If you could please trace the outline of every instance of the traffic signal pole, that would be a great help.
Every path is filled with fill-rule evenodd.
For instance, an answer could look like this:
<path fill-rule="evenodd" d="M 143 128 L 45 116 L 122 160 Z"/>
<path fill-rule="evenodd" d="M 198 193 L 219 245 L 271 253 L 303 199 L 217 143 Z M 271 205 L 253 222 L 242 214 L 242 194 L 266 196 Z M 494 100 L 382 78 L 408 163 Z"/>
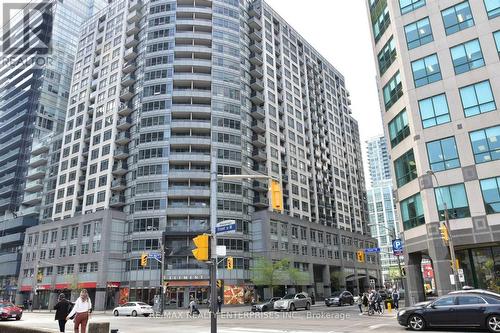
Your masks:
<path fill-rule="evenodd" d="M 460 283 L 457 269 L 458 269 L 456 262 L 456 258 L 454 249 L 453 240 L 449 226 L 449 219 L 448 208 L 446 202 L 443 201 L 444 207 L 445 226 L 447 230 L 448 234 L 448 243 L 450 254 L 451 260 L 452 270 L 455 282 L 455 290 L 459 290 L 460 288 Z M 441 191 L 441 188 L 438 189 Z"/>
<path fill-rule="evenodd" d="M 211 164 L 211 181 L 210 188 L 211 192 L 210 211 L 211 242 L 210 275 L 210 306 L 211 310 L 210 321 L 211 333 L 217 333 L 217 305 L 216 307 L 217 300 L 216 296 L 217 292 L 217 250 L 216 252 L 217 244 L 216 236 L 217 214 L 217 165 L 216 161 L 217 157 L 215 149 L 212 149 Z"/>

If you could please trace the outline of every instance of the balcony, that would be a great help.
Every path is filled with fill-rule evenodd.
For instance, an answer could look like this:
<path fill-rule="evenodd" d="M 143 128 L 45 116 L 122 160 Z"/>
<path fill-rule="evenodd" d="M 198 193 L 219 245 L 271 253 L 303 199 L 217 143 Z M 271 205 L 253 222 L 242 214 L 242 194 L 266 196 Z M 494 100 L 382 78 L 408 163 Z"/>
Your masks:
<path fill-rule="evenodd" d="M 264 104 L 265 100 L 264 101 L 264 96 L 261 92 L 253 91 L 251 94 L 250 98 L 253 103 L 257 105 L 261 105 Z"/>
<path fill-rule="evenodd" d="M 133 111 L 132 106 L 128 103 L 121 103 L 118 109 L 118 114 L 122 116 L 128 116 Z"/>
<path fill-rule="evenodd" d="M 257 53 L 262 54 L 263 50 L 262 45 L 259 43 L 255 42 L 251 44 L 250 45 L 249 47 L 251 51 Z"/>
<path fill-rule="evenodd" d="M 262 196 L 255 196 L 253 202 L 256 207 L 262 208 L 265 208 L 269 206 L 267 198 Z"/>
<path fill-rule="evenodd" d="M 89 152 L 89 148 L 88 147 L 84 147 L 82 151 L 82 155 L 85 156 L 87 156 Z"/>
<path fill-rule="evenodd" d="M 119 96 L 122 101 L 128 101 L 133 98 L 133 97 L 135 93 L 133 87 L 125 87 L 127 88 L 123 88 L 120 92 L 120 96 Z"/>
<path fill-rule="evenodd" d="M 136 63 L 133 61 L 128 61 L 128 62 L 124 64 L 122 71 L 127 74 L 132 72 L 136 70 Z"/>
<path fill-rule="evenodd" d="M 266 146 L 266 138 L 262 135 L 254 134 L 252 137 L 252 144 L 256 147 L 262 147 Z"/>
<path fill-rule="evenodd" d="M 82 198 L 83 200 L 84 194 L 84 190 L 81 190 L 77 192 L 77 198 L 81 200 Z"/>
<path fill-rule="evenodd" d="M 253 190 L 259 192 L 264 192 L 264 193 L 268 192 L 268 186 L 266 182 L 259 180 L 254 180 L 253 183 Z"/>
<path fill-rule="evenodd" d="M 120 145 L 124 145 L 128 144 L 131 140 L 131 136 L 129 132 L 121 132 L 117 134 L 115 138 L 115 143 Z"/>
<path fill-rule="evenodd" d="M 252 89 L 258 91 L 262 91 L 264 88 L 264 84 L 262 79 L 256 78 L 252 78 L 250 82 L 250 85 Z"/>
<path fill-rule="evenodd" d="M 260 30 L 262 29 L 262 25 L 261 20 L 260 18 L 254 16 L 253 18 L 252 16 L 248 22 L 248 25 L 252 28 L 256 30 Z"/>
<path fill-rule="evenodd" d="M 34 144 L 33 144 L 31 152 L 32 155 L 35 155 L 50 151 L 49 150 L 49 146 L 47 141 L 41 141 Z"/>
<path fill-rule="evenodd" d="M 81 185 L 85 184 L 86 178 L 86 176 L 85 175 L 81 175 L 80 177 L 79 175 L 79 184 L 83 184 Z"/>
<path fill-rule="evenodd" d="M 30 192 L 37 192 L 42 190 L 44 185 L 44 180 L 42 179 L 35 179 L 37 180 L 28 181 L 25 186 L 25 191 Z"/>
<path fill-rule="evenodd" d="M 123 76 L 121 80 L 121 85 L 125 87 L 127 87 L 133 85 L 136 81 L 136 76 L 133 74 L 128 74 L 124 76 Z"/>
<path fill-rule="evenodd" d="M 260 31 L 253 29 L 252 29 L 249 36 L 252 40 L 260 42 L 262 41 L 262 33 Z"/>
<path fill-rule="evenodd" d="M 118 160 L 122 160 L 128 158 L 129 154 L 129 149 L 126 147 L 122 147 L 124 148 L 117 148 L 114 153 L 114 158 Z"/>
<path fill-rule="evenodd" d="M 138 23 L 134 22 L 135 23 L 128 24 L 127 29 L 126 27 L 126 32 L 127 36 L 135 35 L 136 34 L 140 31 L 140 27 Z"/>
<path fill-rule="evenodd" d="M 262 78 L 263 77 L 263 73 L 262 68 L 258 67 L 259 66 L 252 65 L 250 69 L 250 74 L 254 77 L 258 78 Z"/>
<path fill-rule="evenodd" d="M 261 16 L 260 11 L 261 13 L 261 8 L 253 5 L 252 4 L 249 8 L 248 13 L 250 17 L 259 17 Z"/>
<path fill-rule="evenodd" d="M 115 195 L 110 198 L 109 206 L 112 207 L 123 207 L 125 204 L 125 196 L 123 195 Z"/>
<path fill-rule="evenodd" d="M 265 150 L 263 149 L 254 149 L 252 153 L 252 159 L 254 159 L 256 161 L 263 162 L 267 160 L 267 155 Z"/>
<path fill-rule="evenodd" d="M 34 156 L 30 158 L 29 165 L 31 167 L 36 167 L 47 164 L 48 158 L 49 157 L 45 154 L 39 154 L 41 155 Z"/>
<path fill-rule="evenodd" d="M 250 55 L 250 59 L 249 59 L 251 63 L 255 65 L 259 65 L 259 66 L 263 64 L 263 58 L 261 54 L 256 53 L 252 52 Z"/>
<path fill-rule="evenodd" d="M 40 207 L 38 206 L 32 206 L 34 207 L 22 208 L 22 212 L 23 216 L 38 216 L 40 213 Z"/>
<path fill-rule="evenodd" d="M 132 47 L 133 48 L 127 48 L 124 53 L 124 57 L 123 55 L 124 60 L 129 61 L 135 59 L 137 56 L 137 51 L 136 49 Z"/>
<path fill-rule="evenodd" d="M 121 117 L 118 122 L 117 127 L 117 129 L 122 131 L 127 130 L 132 126 L 132 119 L 129 115 L 128 117 Z"/>
<path fill-rule="evenodd" d="M 94 108 L 92 107 L 88 107 L 87 110 L 87 114 L 91 117 L 93 116 L 94 112 Z"/>
<path fill-rule="evenodd" d="M 127 163 L 123 161 L 118 161 L 120 162 L 115 162 L 115 164 L 113 166 L 112 173 L 115 175 L 121 176 L 127 173 L 128 171 L 128 167 Z"/>
<path fill-rule="evenodd" d="M 254 132 L 259 133 L 263 133 L 266 131 L 266 127 L 264 122 L 261 120 L 254 119 L 251 124 L 251 128 Z"/>
<path fill-rule="evenodd" d="M 90 131 L 86 133 L 84 137 L 84 142 L 88 143 L 86 144 L 90 143 L 90 140 L 91 136 Z"/>
<path fill-rule="evenodd" d="M 143 5 L 143 4 L 142 0 L 130 0 L 129 3 L 129 11 L 132 11 L 140 9 Z"/>
<path fill-rule="evenodd" d="M 87 119 L 85 123 L 85 127 L 88 129 L 91 129 L 93 122 L 92 118 L 88 118 L 90 119 Z"/>
<path fill-rule="evenodd" d="M 39 192 L 35 193 L 34 193 L 27 195 L 24 196 L 23 203 L 25 205 L 35 205 L 40 204 L 43 196 L 43 193 Z"/>
<path fill-rule="evenodd" d="M 29 180 L 35 179 L 44 178 L 47 170 L 45 166 L 42 166 L 32 169 L 29 170 L 27 175 L 27 179 L 31 179 Z"/>
<path fill-rule="evenodd" d="M 126 180 L 123 178 L 118 178 L 120 179 L 113 180 L 111 184 L 111 190 L 114 191 L 123 191 L 127 186 Z"/>
<path fill-rule="evenodd" d="M 140 11 L 136 9 L 130 12 L 127 17 L 127 22 L 130 23 L 135 23 L 140 21 L 142 15 Z"/>

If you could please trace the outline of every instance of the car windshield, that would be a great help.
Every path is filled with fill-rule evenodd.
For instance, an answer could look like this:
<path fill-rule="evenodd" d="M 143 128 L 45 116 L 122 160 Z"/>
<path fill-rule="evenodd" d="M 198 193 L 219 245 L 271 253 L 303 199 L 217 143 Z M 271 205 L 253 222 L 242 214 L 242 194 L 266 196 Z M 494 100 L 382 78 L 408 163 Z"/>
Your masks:
<path fill-rule="evenodd" d="M 0 308 L 6 307 L 10 307 L 14 305 L 11 303 L 0 303 Z"/>
<path fill-rule="evenodd" d="M 332 297 L 337 297 L 341 295 L 341 292 L 339 291 L 335 292 L 332 294 Z"/>
<path fill-rule="evenodd" d="M 282 299 L 293 299 L 295 295 L 293 294 L 289 294 L 285 295 Z"/>

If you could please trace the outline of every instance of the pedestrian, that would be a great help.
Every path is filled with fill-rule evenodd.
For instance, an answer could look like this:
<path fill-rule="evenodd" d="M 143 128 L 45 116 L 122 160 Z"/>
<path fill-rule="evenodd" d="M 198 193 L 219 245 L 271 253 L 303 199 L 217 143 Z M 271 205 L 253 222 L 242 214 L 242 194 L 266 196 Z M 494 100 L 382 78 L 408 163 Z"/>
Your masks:
<path fill-rule="evenodd" d="M 363 305 L 366 311 L 368 311 L 368 307 L 369 303 L 368 298 L 368 294 L 369 293 L 365 292 L 364 291 L 362 299 Z"/>
<path fill-rule="evenodd" d="M 87 324 L 90 318 L 90 314 L 92 310 L 92 304 L 90 298 L 86 289 L 82 289 L 80 293 L 80 297 L 76 301 L 73 308 L 70 313 L 66 318 L 66 320 L 70 319 L 75 313 L 77 315 L 74 319 L 74 333 L 85 333 Z"/>
<path fill-rule="evenodd" d="M 218 296 L 217 298 L 218 312 L 221 313 L 222 301 L 222 300 L 221 296 Z"/>
<path fill-rule="evenodd" d="M 357 300 L 357 304 L 359 308 L 360 312 L 360 315 L 364 314 L 363 313 L 363 308 L 362 310 L 363 302 L 363 296 L 361 295 L 359 295 Z"/>
<path fill-rule="evenodd" d="M 54 310 L 56 310 L 55 316 L 55 320 L 59 321 L 59 326 L 60 332 L 65 332 L 65 326 L 67 321 L 66 319 L 72 308 L 72 304 L 67 300 L 66 300 L 65 296 L 62 292 L 58 297 L 58 303 L 54 306 Z"/>
<path fill-rule="evenodd" d="M 394 307 L 397 311 L 399 308 L 399 300 L 400 296 L 398 290 L 396 289 L 394 289 L 392 293 L 392 296 Z"/>
<path fill-rule="evenodd" d="M 193 314 L 197 314 L 199 315 L 200 313 L 197 307 L 197 304 L 194 298 L 195 297 L 191 297 L 191 300 L 189 304 L 189 312 L 192 317 Z"/>
<path fill-rule="evenodd" d="M 32 299 L 29 299 L 28 302 L 28 308 L 30 312 L 33 312 L 33 303 Z"/>

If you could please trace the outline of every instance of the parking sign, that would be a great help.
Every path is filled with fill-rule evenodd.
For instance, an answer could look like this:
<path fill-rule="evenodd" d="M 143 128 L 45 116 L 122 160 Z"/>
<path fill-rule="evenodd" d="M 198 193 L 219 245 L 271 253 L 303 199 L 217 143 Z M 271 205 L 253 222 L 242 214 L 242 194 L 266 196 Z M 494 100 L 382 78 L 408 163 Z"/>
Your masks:
<path fill-rule="evenodd" d="M 396 256 L 401 256 L 403 253 L 403 244 L 401 239 L 395 239 L 392 241 L 393 253 Z"/>

